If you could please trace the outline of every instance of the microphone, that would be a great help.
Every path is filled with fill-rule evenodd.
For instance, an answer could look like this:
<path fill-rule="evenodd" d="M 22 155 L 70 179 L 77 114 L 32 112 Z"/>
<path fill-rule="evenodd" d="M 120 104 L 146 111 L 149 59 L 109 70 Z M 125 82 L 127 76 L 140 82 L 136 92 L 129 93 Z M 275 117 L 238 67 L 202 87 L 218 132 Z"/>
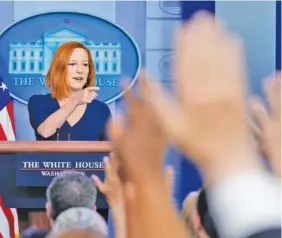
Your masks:
<path fill-rule="evenodd" d="M 58 142 L 60 139 L 60 133 L 59 135 L 60 128 L 57 128 L 56 131 L 56 138 Z"/>
<path fill-rule="evenodd" d="M 67 136 L 67 140 L 70 141 L 71 139 L 71 128 L 69 128 L 68 135 Z"/>

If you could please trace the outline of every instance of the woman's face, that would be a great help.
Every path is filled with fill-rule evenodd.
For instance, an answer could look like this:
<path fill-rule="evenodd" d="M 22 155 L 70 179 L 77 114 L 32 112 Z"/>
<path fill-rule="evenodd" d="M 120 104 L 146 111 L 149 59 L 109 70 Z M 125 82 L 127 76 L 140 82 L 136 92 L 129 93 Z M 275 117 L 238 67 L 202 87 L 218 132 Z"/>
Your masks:
<path fill-rule="evenodd" d="M 89 61 L 87 52 L 84 49 L 80 48 L 76 48 L 72 53 L 68 64 L 67 79 L 67 81 L 71 91 L 75 91 L 80 90 L 85 86 L 89 73 Z"/>

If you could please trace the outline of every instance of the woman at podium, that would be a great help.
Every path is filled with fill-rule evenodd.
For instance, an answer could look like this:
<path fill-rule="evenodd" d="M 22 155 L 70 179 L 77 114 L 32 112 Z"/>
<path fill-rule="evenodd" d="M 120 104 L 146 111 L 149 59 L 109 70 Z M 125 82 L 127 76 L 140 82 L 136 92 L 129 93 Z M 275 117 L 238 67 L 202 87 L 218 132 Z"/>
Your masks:
<path fill-rule="evenodd" d="M 28 108 L 30 123 L 35 132 L 36 140 L 64 140 L 87 141 L 92 141 L 107 140 L 106 131 L 106 126 L 107 122 L 111 116 L 110 110 L 106 104 L 95 99 L 97 96 L 98 87 L 95 87 L 95 71 L 93 61 L 89 49 L 82 44 L 77 42 L 69 42 L 60 46 L 55 53 L 45 80 L 50 93 L 45 95 L 33 95 L 28 102 Z"/>
<path fill-rule="evenodd" d="M 106 131 L 106 125 L 111 116 L 109 108 L 106 104 L 96 99 L 99 88 L 95 86 L 95 71 L 93 61 L 89 49 L 82 44 L 77 42 L 69 42 L 60 46 L 55 53 L 47 74 L 45 80 L 50 93 L 45 95 L 35 95 L 31 97 L 28 103 L 29 120 L 38 141 L 46 140 L 67 141 L 65 140 L 80 141 L 102 141 L 107 140 Z M 33 213 L 36 223 L 45 223 L 44 228 L 48 227 L 46 223 L 47 219 L 45 212 Z M 99 194 L 97 200 L 106 200 L 103 195 Z M 42 191 L 38 188 L 44 196 L 45 192 L 45 187 Z M 26 212 L 22 211 L 25 217 Z M 102 213 L 108 212 L 103 210 Z"/>

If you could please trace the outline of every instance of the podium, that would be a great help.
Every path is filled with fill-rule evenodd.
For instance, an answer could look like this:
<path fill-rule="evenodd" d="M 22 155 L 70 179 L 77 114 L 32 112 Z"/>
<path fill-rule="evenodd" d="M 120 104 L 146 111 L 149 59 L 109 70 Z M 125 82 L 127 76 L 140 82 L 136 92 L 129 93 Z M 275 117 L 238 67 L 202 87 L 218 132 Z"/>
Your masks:
<path fill-rule="evenodd" d="M 112 147 L 110 143 L 102 141 L 97 142 L 79 141 L 38 141 L 30 142 L 22 141 L 8 142 L 0 142 L 0 193 L 2 196 L 3 202 L 6 207 L 23 208 L 30 210 L 37 209 L 44 209 L 46 200 L 46 188 L 54 177 L 63 171 L 76 170 L 88 176 L 94 174 L 104 180 L 104 175 L 103 158 L 111 151 Z M 96 208 L 108 208 L 106 199 L 103 194 L 98 193 Z"/>

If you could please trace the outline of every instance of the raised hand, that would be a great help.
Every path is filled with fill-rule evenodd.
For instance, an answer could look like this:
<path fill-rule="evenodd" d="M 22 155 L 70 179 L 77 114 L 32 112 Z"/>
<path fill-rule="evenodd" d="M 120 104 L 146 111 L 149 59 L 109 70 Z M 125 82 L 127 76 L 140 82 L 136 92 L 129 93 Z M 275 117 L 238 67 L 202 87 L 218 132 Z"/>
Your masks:
<path fill-rule="evenodd" d="M 118 173 L 118 163 L 117 159 L 114 154 L 113 152 L 110 156 L 110 158 L 106 157 L 104 160 L 105 174 L 105 179 L 103 183 L 98 176 L 93 175 L 92 178 L 95 184 L 101 193 L 105 194 L 108 200 L 109 204 L 111 208 L 115 208 L 117 206 L 123 206 L 124 201 L 123 194 L 123 186 L 120 180 Z"/>
<path fill-rule="evenodd" d="M 170 168 L 163 176 L 164 156 L 166 150 L 167 142 L 166 138 L 161 130 L 154 114 L 144 102 L 141 98 L 134 96 L 130 90 L 125 96 L 127 108 L 127 113 L 123 119 L 112 121 L 109 126 L 109 134 L 115 149 L 119 156 L 120 165 L 123 171 L 125 187 L 127 226 L 127 233 L 128 237 L 144 237 L 151 238 L 160 237 L 164 238 L 169 237 L 186 237 L 185 229 L 182 223 L 177 219 L 177 215 L 172 200 L 172 174 Z M 140 87 L 139 93 L 141 93 L 143 86 L 144 77 L 149 77 L 142 74 L 139 79 Z M 133 219 L 134 214 L 138 214 L 138 218 Z"/>
<path fill-rule="evenodd" d="M 247 126 L 245 118 L 245 105 L 244 101 L 246 94 L 246 83 L 245 62 L 242 44 L 240 40 L 217 23 L 213 16 L 207 13 L 199 13 L 180 29 L 177 36 L 176 45 L 176 55 L 174 65 L 174 70 L 176 81 L 176 99 L 164 91 L 156 81 L 146 81 L 145 89 L 142 95 L 142 97 L 154 111 L 168 139 L 190 157 L 196 161 L 203 168 L 212 168 L 221 164 L 231 163 L 230 156 L 239 157 L 245 156 L 252 153 L 249 148 L 249 142 Z M 233 163 L 237 163 L 234 159 Z"/>
<path fill-rule="evenodd" d="M 262 100 L 257 97 L 251 101 L 251 110 L 253 117 L 254 121 L 251 122 L 251 129 L 255 136 L 258 142 L 258 147 L 260 151 L 269 161 L 272 168 L 277 176 L 281 177 L 281 72 L 277 72 L 276 74 L 267 78 L 264 82 L 263 89 L 266 100 L 267 106 L 265 106 Z"/>
<path fill-rule="evenodd" d="M 162 179 L 162 172 L 164 155 L 166 148 L 166 140 L 162 132 L 151 111 L 145 103 L 141 99 L 134 96 L 130 90 L 125 94 L 125 98 L 127 105 L 127 112 L 126 119 L 117 120 L 112 122 L 109 127 L 109 133 L 120 154 L 121 162 L 127 176 L 132 180 L 142 182 L 146 182 L 149 180 L 153 181 L 152 176 L 159 179 Z M 126 123 L 123 122 L 126 120 Z"/>
<path fill-rule="evenodd" d="M 113 220 L 115 231 L 115 237 L 120 238 L 126 238 L 126 226 L 125 207 L 124 186 L 119 178 L 118 171 L 119 165 L 117 156 L 112 152 L 109 159 L 107 156 L 104 160 L 105 174 L 105 181 L 103 182 L 96 176 L 93 175 L 92 178 L 94 182 L 101 193 L 102 192 L 107 197 L 113 218 Z"/>

